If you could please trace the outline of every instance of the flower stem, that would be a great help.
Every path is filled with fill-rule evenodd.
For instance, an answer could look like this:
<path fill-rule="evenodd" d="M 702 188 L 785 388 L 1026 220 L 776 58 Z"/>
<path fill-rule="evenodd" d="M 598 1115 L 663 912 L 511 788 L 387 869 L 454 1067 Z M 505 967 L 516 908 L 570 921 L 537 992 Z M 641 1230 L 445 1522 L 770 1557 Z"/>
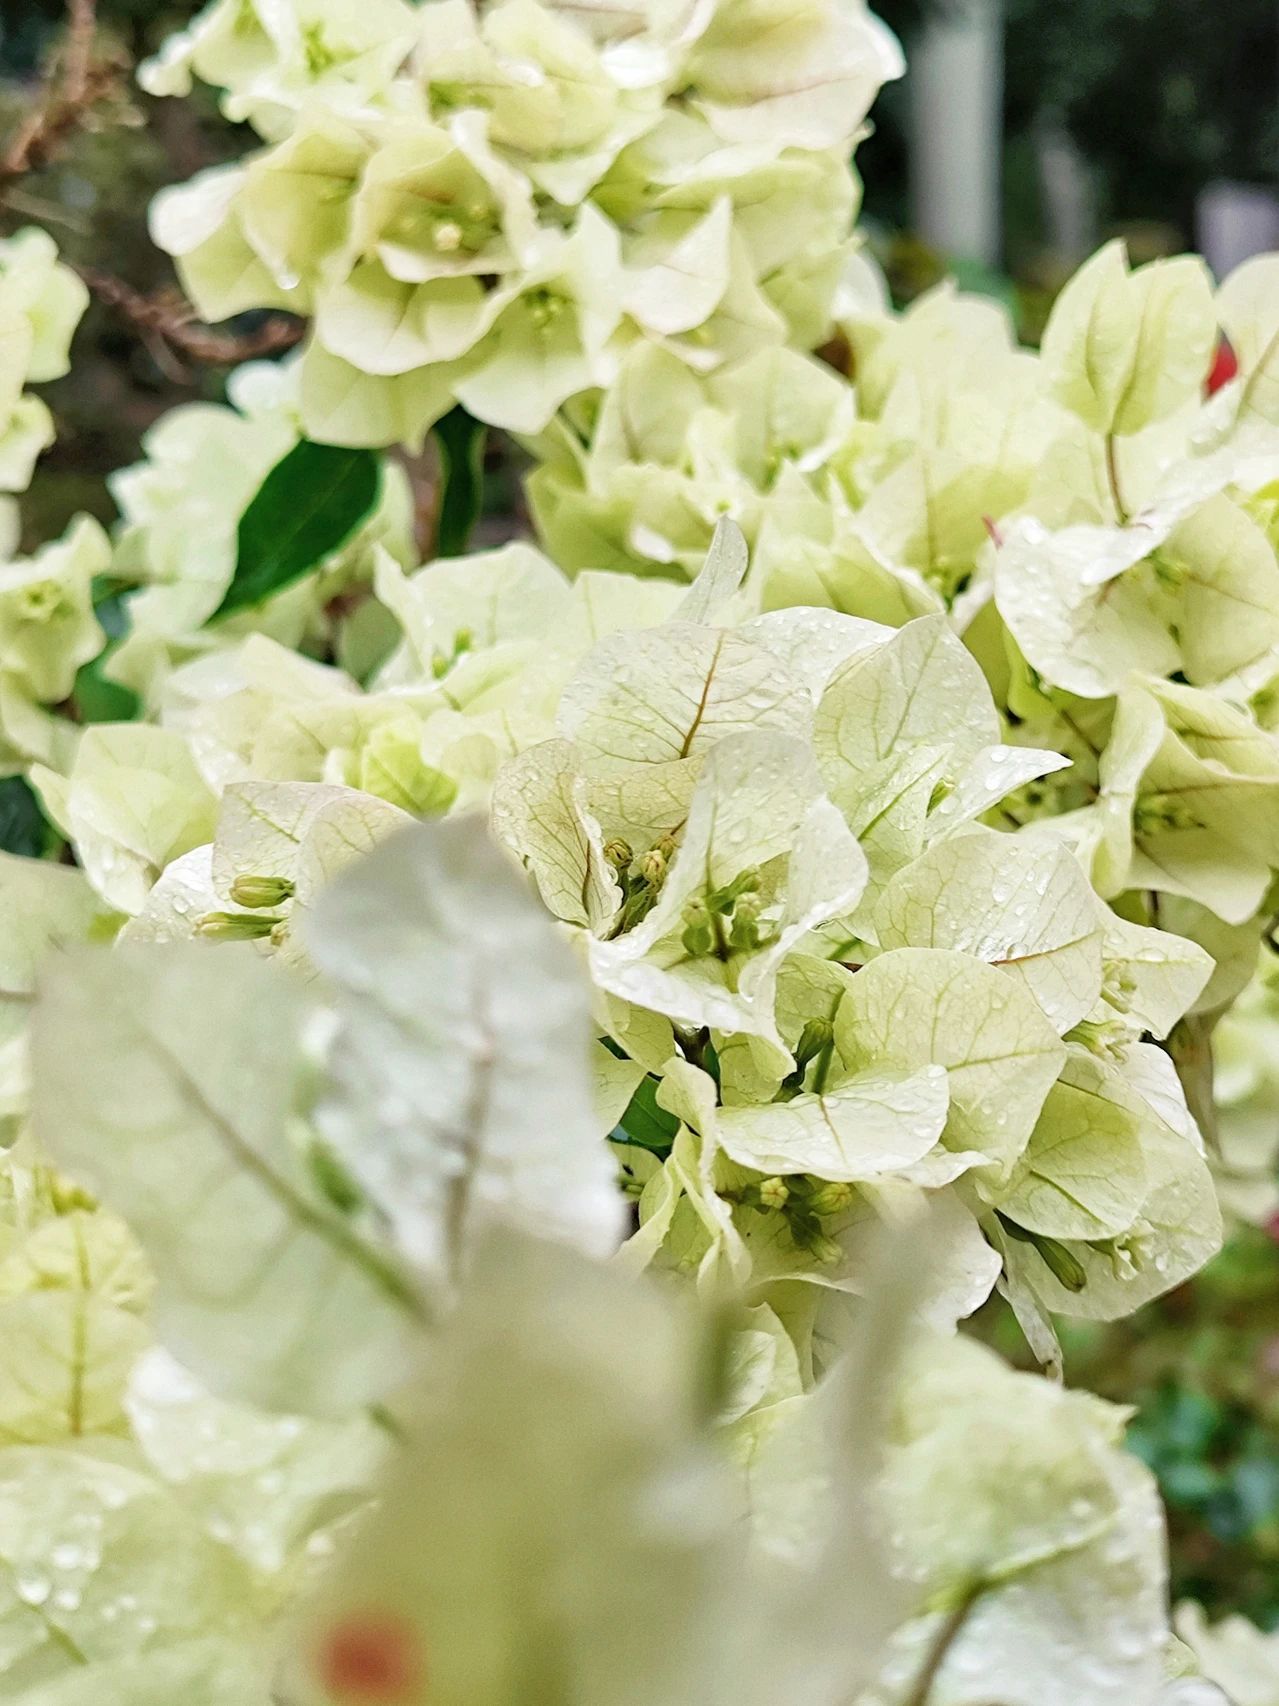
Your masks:
<path fill-rule="evenodd" d="M 1121 525 L 1126 525 L 1130 519 L 1130 514 L 1124 501 L 1120 484 L 1117 459 L 1117 441 L 1115 433 L 1107 433 L 1105 440 L 1105 457 L 1108 482 L 1117 518 Z"/>
<path fill-rule="evenodd" d="M 951 1649 L 964 1627 L 983 1590 L 983 1584 L 977 1583 L 968 1589 L 940 1625 L 926 1654 L 920 1670 L 910 1691 L 902 1701 L 901 1706 L 927 1706 L 933 1687 Z"/>

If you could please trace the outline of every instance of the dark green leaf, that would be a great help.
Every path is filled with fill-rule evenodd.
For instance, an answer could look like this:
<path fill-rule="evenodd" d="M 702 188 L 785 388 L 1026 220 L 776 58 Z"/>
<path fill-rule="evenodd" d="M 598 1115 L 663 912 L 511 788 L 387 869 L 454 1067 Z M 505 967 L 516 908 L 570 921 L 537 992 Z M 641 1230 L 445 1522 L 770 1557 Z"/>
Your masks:
<path fill-rule="evenodd" d="M 647 1075 L 635 1091 L 619 1125 L 612 1134 L 612 1141 L 652 1150 L 663 1156 L 669 1153 L 680 1124 L 675 1117 L 656 1102 L 657 1080 Z"/>
<path fill-rule="evenodd" d="M 85 724 L 134 721 L 141 709 L 139 697 L 129 688 L 106 678 L 101 668 L 109 654 L 110 648 L 78 671 L 72 697 L 80 722 Z"/>
<path fill-rule="evenodd" d="M 443 417 L 434 428 L 441 456 L 443 481 L 436 536 L 437 555 L 447 557 L 461 555 L 467 548 L 471 533 L 481 514 L 483 499 L 486 428 L 459 405 Z"/>
<path fill-rule="evenodd" d="M 31 857 L 40 857 L 45 850 L 49 831 L 34 793 L 22 777 L 10 777 L 0 782 L 0 851 Z"/>
<path fill-rule="evenodd" d="M 140 713 L 141 703 L 137 695 L 127 687 L 107 679 L 104 668 L 117 643 L 129 631 L 127 604 L 119 583 L 110 581 L 107 577 L 95 577 L 95 613 L 108 638 L 108 643 L 98 657 L 83 665 L 77 673 L 72 699 L 78 719 L 83 723 L 133 721 Z"/>
<path fill-rule="evenodd" d="M 215 616 L 225 616 L 247 606 L 258 604 L 307 573 L 343 547 L 375 511 L 381 493 L 382 465 L 380 456 L 372 450 L 325 445 L 303 439 L 270 471 L 239 522 L 236 569 L 231 584 Z"/>

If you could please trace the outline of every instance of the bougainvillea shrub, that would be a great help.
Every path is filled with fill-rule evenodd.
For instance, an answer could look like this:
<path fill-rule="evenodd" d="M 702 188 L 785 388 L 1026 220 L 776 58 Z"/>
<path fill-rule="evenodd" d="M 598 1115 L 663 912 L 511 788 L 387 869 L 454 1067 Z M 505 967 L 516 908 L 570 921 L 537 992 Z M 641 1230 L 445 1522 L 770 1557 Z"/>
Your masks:
<path fill-rule="evenodd" d="M 1230 1217 L 1269 1218 L 1276 1083 L 1271 932 L 1279 826 L 1279 256 L 1254 259 L 1218 286 L 1191 257 L 1135 268 L 1110 244 L 1063 291 L 1038 353 L 1019 349 L 998 306 L 945 288 L 897 314 L 857 242 L 853 149 L 880 84 L 903 69 L 894 38 L 854 0 L 663 0 L 646 5 L 217 0 L 141 72 L 151 92 L 183 98 L 200 79 L 250 131 L 243 160 L 163 193 L 152 226 L 204 321 L 264 310 L 306 323 L 299 351 L 235 371 L 225 399 L 174 409 L 110 483 L 118 512 L 0 567 L 0 763 L 40 825 L 35 846 L 0 855 L 0 1655 L 18 1706 L 317 1706 L 724 1701 L 724 1706 L 1217 1706 L 1270 1651 L 1256 1631 L 1168 1610 L 1164 1526 L 1151 1475 L 1122 1446 L 1126 1412 L 1065 1384 L 1056 1321 L 1126 1318 L 1203 1267 Z M 53 429 L 32 387 L 64 370 L 86 291 L 38 230 L 0 246 L 0 485 L 20 493 Z M 486 427 L 524 445 L 535 539 L 466 551 Z M 962 1328 L 995 1295 L 1011 1309 L 1040 1372 L 1014 1372 Z M 443 554 L 422 564 L 410 455 L 435 438 Z"/>

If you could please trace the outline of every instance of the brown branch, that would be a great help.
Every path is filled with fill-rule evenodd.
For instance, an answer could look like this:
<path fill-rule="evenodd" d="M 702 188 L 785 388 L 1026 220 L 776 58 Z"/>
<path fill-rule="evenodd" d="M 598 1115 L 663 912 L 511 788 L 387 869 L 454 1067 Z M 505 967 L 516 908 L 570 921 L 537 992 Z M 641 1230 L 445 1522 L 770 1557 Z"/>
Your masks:
<path fill-rule="evenodd" d="M 93 64 L 93 49 L 96 32 L 96 0 L 68 0 L 68 18 L 63 81 L 63 98 L 67 103 L 78 106 L 82 105 L 89 90 Z"/>
<path fill-rule="evenodd" d="M 0 189 L 51 164 L 82 125 L 91 110 L 118 87 L 123 69 L 116 61 L 95 61 L 93 53 L 96 33 L 96 0 L 68 0 L 68 22 L 63 48 L 47 74 L 42 93 L 0 153 Z"/>
<path fill-rule="evenodd" d="M 200 323 L 192 307 L 176 291 L 146 295 L 104 270 L 83 264 L 75 269 L 94 296 L 147 340 L 167 348 L 190 361 L 209 366 L 233 366 L 245 361 L 278 355 L 297 345 L 305 335 L 305 323 L 287 316 L 273 315 L 252 332 L 237 334 L 215 332 Z"/>
<path fill-rule="evenodd" d="M 51 164 L 87 119 L 91 111 L 118 87 L 125 67 L 116 61 L 95 59 L 97 0 L 67 0 L 67 22 L 63 45 L 48 69 L 40 96 L 0 153 L 0 200 L 12 198 L 11 206 L 18 209 L 20 193 L 13 190 L 20 179 Z M 209 366 L 232 366 L 248 360 L 277 355 L 296 345 L 305 334 L 303 324 L 287 316 L 273 315 L 251 334 L 218 333 L 201 324 L 193 307 L 175 290 L 145 295 L 104 269 L 84 264 L 76 269 L 92 294 L 147 341 L 158 364 L 179 380 L 186 377 L 173 358 Z"/>

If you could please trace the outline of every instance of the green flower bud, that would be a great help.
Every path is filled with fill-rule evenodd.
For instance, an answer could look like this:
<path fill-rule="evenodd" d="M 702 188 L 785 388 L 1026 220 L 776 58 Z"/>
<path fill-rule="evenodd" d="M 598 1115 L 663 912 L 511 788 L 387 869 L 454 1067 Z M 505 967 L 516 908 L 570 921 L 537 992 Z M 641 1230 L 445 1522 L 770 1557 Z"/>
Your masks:
<path fill-rule="evenodd" d="M 568 303 L 562 295 L 548 288 L 542 287 L 525 293 L 524 301 L 532 326 L 540 331 L 548 331 L 566 310 Z"/>
<path fill-rule="evenodd" d="M 666 859 L 657 848 L 651 848 L 640 857 L 636 868 L 640 879 L 655 889 L 664 881 L 667 869 Z"/>
<path fill-rule="evenodd" d="M 817 1016 L 806 1021 L 795 1050 L 796 1064 L 801 1070 L 833 1043 L 833 1026 L 828 1018 Z"/>
<path fill-rule="evenodd" d="M 1085 1020 L 1076 1025 L 1066 1036 L 1065 1040 L 1079 1044 L 1099 1059 L 1106 1061 L 1116 1061 L 1122 1059 L 1125 1050 L 1131 1039 L 1131 1031 L 1119 1020 L 1097 1021 Z"/>
<path fill-rule="evenodd" d="M 1078 1259 L 1062 1244 L 1050 1238 L 1034 1235 L 1032 1241 L 1045 1263 L 1064 1288 L 1073 1293 L 1080 1293 L 1086 1285 L 1086 1273 Z"/>
<path fill-rule="evenodd" d="M 790 1197 L 790 1189 L 785 1180 L 777 1177 L 763 1179 L 759 1184 L 758 1191 L 761 1208 L 779 1210 L 785 1207 Z"/>
<path fill-rule="evenodd" d="M 726 915 L 733 911 L 736 904 L 744 895 L 757 895 L 760 879 L 759 869 L 755 867 L 750 867 L 739 873 L 730 883 L 709 895 L 709 904 L 713 910 Z"/>
<path fill-rule="evenodd" d="M 47 1178 L 49 1204 L 54 1213 L 59 1216 L 80 1212 L 92 1211 L 98 1207 L 96 1199 L 78 1183 L 51 1169 L 46 1172 L 41 1169 L 42 1183 Z"/>
<path fill-rule="evenodd" d="M 612 838 L 603 846 L 603 854 L 606 861 L 620 872 L 626 870 L 632 862 L 634 855 L 630 844 L 622 838 Z"/>
<path fill-rule="evenodd" d="M 708 908 L 703 900 L 695 897 L 685 905 L 684 914 L 685 925 L 681 939 L 686 952 L 695 959 L 712 953 L 715 946 L 715 936 Z"/>
<path fill-rule="evenodd" d="M 1159 584 L 1167 589 L 1177 591 L 1185 581 L 1185 568 L 1157 549 L 1151 555 L 1149 561 Z"/>
<path fill-rule="evenodd" d="M 853 1199 L 853 1190 L 851 1185 L 845 1182 L 825 1182 L 809 1197 L 809 1206 L 815 1214 L 826 1216 L 840 1213 L 848 1208 Z"/>
<path fill-rule="evenodd" d="M 807 1249 L 819 1265 L 829 1267 L 838 1264 L 843 1258 L 844 1252 L 838 1242 L 825 1234 L 819 1233 L 808 1240 Z"/>
<path fill-rule="evenodd" d="M 791 1237 L 797 1247 L 809 1253 L 819 1265 L 829 1266 L 843 1259 L 843 1251 L 840 1245 L 822 1230 L 820 1219 L 805 1200 L 800 1205 L 796 1194 L 793 1190 L 787 1213 Z"/>
<path fill-rule="evenodd" d="M 1123 1014 L 1128 1014 L 1131 1009 L 1131 998 L 1135 990 L 1135 982 L 1130 976 L 1114 967 L 1106 969 L 1102 991 L 1102 999 L 1117 1012 Z"/>
<path fill-rule="evenodd" d="M 1133 812 L 1134 831 L 1140 836 L 1162 831 L 1173 831 L 1197 829 L 1204 827 L 1182 798 L 1175 793 L 1154 792 L 1138 797 Z"/>
<path fill-rule="evenodd" d="M 440 650 L 434 651 L 431 662 L 431 673 L 436 680 L 442 679 L 473 646 L 474 638 L 472 631 L 466 628 L 461 628 L 456 631 L 451 652 L 446 653 Z"/>
<path fill-rule="evenodd" d="M 196 934 L 207 940 L 224 942 L 257 940 L 271 935 L 279 920 L 273 917 L 256 916 L 226 912 L 211 912 L 200 918 L 195 925 Z"/>
<path fill-rule="evenodd" d="M 803 1092 L 805 1078 L 809 1065 L 815 1060 L 819 1062 L 817 1080 L 813 1087 L 818 1093 L 822 1089 L 829 1069 L 833 1039 L 833 1028 L 830 1021 L 822 1016 L 807 1020 L 795 1049 L 796 1068 L 783 1080 L 782 1090 L 785 1099 Z"/>
<path fill-rule="evenodd" d="M 364 1197 L 359 1187 L 335 1152 L 326 1144 L 317 1139 L 308 1147 L 307 1158 L 314 1182 L 329 1202 L 343 1214 L 353 1214 L 363 1207 Z"/>
<path fill-rule="evenodd" d="M 1004 1230 L 1015 1240 L 1032 1245 L 1062 1286 L 1073 1294 L 1082 1291 L 1086 1283 L 1086 1274 L 1080 1262 L 1066 1246 L 1054 1239 L 1027 1230 L 997 1210 L 997 1217 Z"/>
<path fill-rule="evenodd" d="M 732 915 L 729 942 L 732 948 L 744 951 L 754 950 L 760 946 L 762 938 L 759 920 L 762 903 L 757 895 L 745 895 L 737 903 Z"/>
<path fill-rule="evenodd" d="M 230 898 L 236 905 L 252 909 L 275 908 L 294 895 L 295 884 L 288 878 L 251 875 L 241 875 L 235 879 L 230 890 Z"/>

